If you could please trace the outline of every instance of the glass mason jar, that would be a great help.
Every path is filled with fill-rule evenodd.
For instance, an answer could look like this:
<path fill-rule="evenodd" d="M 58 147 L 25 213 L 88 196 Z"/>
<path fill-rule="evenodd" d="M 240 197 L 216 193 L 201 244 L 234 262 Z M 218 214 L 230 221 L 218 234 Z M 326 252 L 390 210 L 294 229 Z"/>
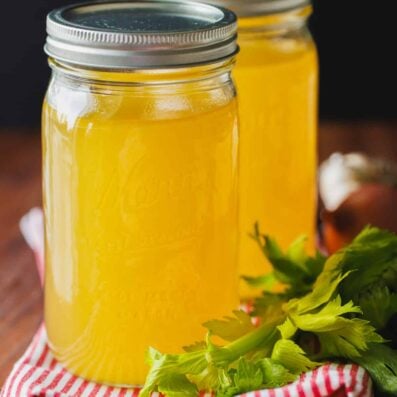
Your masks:
<path fill-rule="evenodd" d="M 316 49 L 307 27 L 307 19 L 311 13 L 311 8 L 308 0 L 252 0 L 248 1 L 234 0 L 212 1 L 229 7 L 239 15 L 239 43 L 241 50 L 237 60 L 235 75 L 239 97 L 240 117 L 240 186 L 239 190 L 240 208 L 240 244 L 239 263 L 241 275 L 257 276 L 266 273 L 271 270 L 255 241 L 248 236 L 255 222 L 259 222 L 261 231 L 276 238 L 284 250 L 300 235 L 305 234 L 308 238 L 308 248 L 314 251 L 317 198 L 316 189 L 317 145 L 317 100 L 318 70 Z M 256 292 L 241 283 L 241 293 L 243 297 L 255 296 Z"/>
<path fill-rule="evenodd" d="M 237 280 L 237 160 L 238 138 L 235 90 L 230 76 L 236 50 L 236 19 L 233 13 L 213 6 L 187 2 L 137 1 L 131 2 L 91 3 L 53 11 L 48 18 L 46 51 L 49 56 L 52 75 L 44 105 L 43 118 L 44 194 L 46 251 L 45 318 L 50 347 L 59 361 L 75 374 L 108 384 L 127 385 L 143 384 L 146 374 L 145 353 L 149 346 L 168 352 L 179 352 L 182 346 L 204 337 L 203 321 L 227 314 L 238 306 Z"/>

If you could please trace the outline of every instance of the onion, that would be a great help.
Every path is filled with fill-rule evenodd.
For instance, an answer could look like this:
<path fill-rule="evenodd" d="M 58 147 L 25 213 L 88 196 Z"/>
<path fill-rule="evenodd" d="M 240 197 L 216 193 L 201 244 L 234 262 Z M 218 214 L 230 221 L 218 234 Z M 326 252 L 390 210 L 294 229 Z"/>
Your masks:
<path fill-rule="evenodd" d="M 354 238 L 365 226 L 370 225 L 390 230 L 397 233 L 397 165 L 383 160 L 370 158 L 363 155 L 355 153 L 344 155 L 338 153 L 331 156 L 320 168 L 320 195 L 325 208 L 322 213 L 324 244 L 328 252 L 332 253 L 351 242 Z"/>

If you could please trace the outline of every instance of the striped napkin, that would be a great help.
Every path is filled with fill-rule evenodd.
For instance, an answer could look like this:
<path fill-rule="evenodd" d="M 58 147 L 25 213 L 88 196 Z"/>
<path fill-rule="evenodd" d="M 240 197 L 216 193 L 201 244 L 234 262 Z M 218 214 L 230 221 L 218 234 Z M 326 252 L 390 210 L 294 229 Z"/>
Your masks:
<path fill-rule="evenodd" d="M 140 388 L 118 388 L 97 384 L 72 375 L 57 362 L 48 348 L 45 327 L 42 325 L 27 350 L 15 365 L 5 384 L 0 397 L 131 397 L 138 397 Z M 369 397 L 373 396 L 371 379 L 364 369 L 356 365 L 343 365 L 329 364 L 302 375 L 299 380 L 285 387 L 268 390 L 250 392 L 239 397 Z M 44 267 L 43 248 L 43 216 L 40 209 L 34 209 L 22 218 L 20 226 L 25 239 L 33 250 L 41 280 L 43 280 Z M 210 397 L 210 394 L 203 393 L 200 397 Z M 159 394 L 153 393 L 153 397 Z"/>

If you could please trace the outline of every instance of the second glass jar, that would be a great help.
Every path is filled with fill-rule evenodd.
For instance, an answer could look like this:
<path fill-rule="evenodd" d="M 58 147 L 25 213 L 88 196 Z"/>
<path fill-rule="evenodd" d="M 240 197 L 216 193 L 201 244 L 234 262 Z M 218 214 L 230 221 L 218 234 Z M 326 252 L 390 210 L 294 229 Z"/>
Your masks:
<path fill-rule="evenodd" d="M 311 13 L 311 6 L 307 0 L 252 0 L 248 2 L 237 0 L 214 0 L 218 4 L 228 6 L 239 15 L 239 38 L 240 52 L 234 73 L 239 97 L 240 125 L 239 221 L 240 225 L 240 244 L 239 263 L 241 275 L 256 276 L 270 272 L 270 267 L 256 243 L 249 235 L 253 231 L 254 223 L 259 222 L 261 231 L 276 238 L 284 250 L 298 237 L 303 234 L 308 237 L 308 248 L 313 252 L 315 245 L 316 209 L 317 202 L 316 183 L 317 151 L 317 122 L 318 70 L 316 49 L 307 26 L 307 20 Z M 247 298 L 259 293 L 241 281 L 240 292 L 242 297 Z"/>

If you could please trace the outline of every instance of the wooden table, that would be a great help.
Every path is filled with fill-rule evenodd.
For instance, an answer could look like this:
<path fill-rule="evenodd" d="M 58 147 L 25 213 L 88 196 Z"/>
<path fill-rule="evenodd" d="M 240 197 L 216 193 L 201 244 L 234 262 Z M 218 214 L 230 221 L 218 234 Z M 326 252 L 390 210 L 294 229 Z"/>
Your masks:
<path fill-rule="evenodd" d="M 2 131 L 0 133 L 0 385 L 2 385 L 13 364 L 24 351 L 42 318 L 42 295 L 34 265 L 33 255 L 25 244 L 19 232 L 18 221 L 31 207 L 41 205 L 40 140 L 39 135 L 25 131 Z M 347 151 L 358 150 L 374 154 L 381 154 L 397 161 L 397 121 L 395 122 L 347 123 L 325 122 L 321 124 L 319 145 L 320 161 L 335 151 Z"/>
<path fill-rule="evenodd" d="M 5 134 L 0 133 L 0 385 L 3 383 L 13 364 L 23 352 L 40 322 L 42 310 L 42 296 L 38 278 L 34 268 L 33 255 L 24 242 L 19 231 L 18 222 L 21 216 L 30 208 L 41 204 L 40 139 L 38 134 L 12 134 L 2 130 Z"/>

